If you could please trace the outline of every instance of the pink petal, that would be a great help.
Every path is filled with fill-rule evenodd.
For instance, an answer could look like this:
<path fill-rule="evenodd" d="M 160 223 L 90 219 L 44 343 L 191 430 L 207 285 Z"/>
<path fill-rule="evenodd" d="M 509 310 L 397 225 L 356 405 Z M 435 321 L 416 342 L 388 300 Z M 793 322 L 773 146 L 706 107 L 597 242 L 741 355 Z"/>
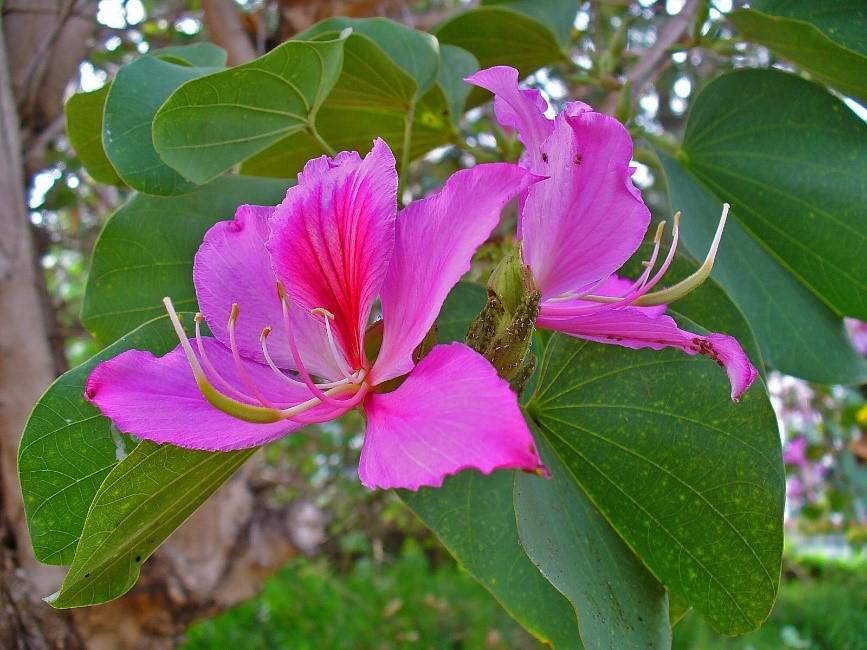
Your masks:
<path fill-rule="evenodd" d="M 289 189 L 286 198 L 276 209 L 270 223 L 271 231 L 267 244 L 277 276 L 282 281 L 291 300 L 300 309 L 325 308 L 336 316 L 334 323 L 337 338 L 352 366 L 357 368 L 363 365 L 363 335 L 371 308 L 385 276 L 394 243 L 394 223 L 397 212 L 397 178 L 394 156 L 383 140 L 377 138 L 372 150 L 363 160 L 354 152 L 343 152 L 333 159 L 324 156 L 308 162 L 298 180 L 298 185 Z"/>
<path fill-rule="evenodd" d="M 216 409 L 205 400 L 197 386 L 187 361 L 180 346 L 162 357 L 138 350 L 130 350 L 96 367 L 87 381 L 86 395 L 121 431 L 159 443 L 169 443 L 186 448 L 223 451 L 245 448 L 265 444 L 305 425 L 300 423 L 285 421 L 269 424 L 255 424 L 239 420 Z M 284 383 L 267 367 L 251 361 L 244 361 L 244 365 L 258 387 L 267 398 L 288 404 L 297 404 L 311 397 L 306 388 L 296 388 Z M 207 355 L 224 379 L 239 390 L 245 391 L 228 348 L 208 337 L 204 342 Z M 325 421 L 341 415 L 343 411 L 327 406 L 318 406 L 302 415 L 309 421 Z"/>
<path fill-rule="evenodd" d="M 631 138 L 625 128 L 614 118 L 591 110 L 584 104 L 575 103 L 557 117 L 553 133 L 541 147 L 547 161 L 540 172 L 551 178 L 532 187 L 524 204 L 522 216 L 523 255 L 546 299 L 608 276 L 621 266 L 635 251 L 641 243 L 650 220 L 650 213 L 632 183 L 629 164 L 633 150 Z"/>
<path fill-rule="evenodd" d="M 653 314 L 648 308 L 627 307 L 620 309 L 613 309 L 594 314 L 560 318 L 547 315 L 544 309 L 537 321 L 537 326 L 544 329 L 560 331 L 577 337 L 603 343 L 615 344 L 634 349 L 647 348 L 658 350 L 667 347 L 677 348 L 691 355 L 701 353 L 711 358 L 726 369 L 731 385 L 731 396 L 736 402 L 753 382 L 758 374 L 741 346 L 735 338 L 722 334 L 699 335 L 680 329 L 670 316 Z"/>
<path fill-rule="evenodd" d="M 412 353 L 433 324 L 449 291 L 470 268 L 471 258 L 479 246 L 484 243 L 498 223 L 502 209 L 510 200 L 538 179 L 519 166 L 505 163 L 479 165 L 453 174 L 441 190 L 422 200 L 414 202 L 402 211 L 397 221 L 394 252 L 381 293 L 384 328 L 383 344 L 372 373 L 371 382 L 378 383 L 409 372 L 413 368 Z"/>
<path fill-rule="evenodd" d="M 538 90 L 532 89 L 523 90 L 518 88 L 519 74 L 516 69 L 506 66 L 497 66 L 481 70 L 464 80 L 490 91 L 495 95 L 495 112 L 498 120 L 502 126 L 517 130 L 520 140 L 525 146 L 527 155 L 522 161 L 526 160 L 529 167 L 534 172 L 543 173 L 541 144 L 549 137 L 553 129 L 553 124 L 544 114 L 548 107 L 547 103 Z"/>
<path fill-rule="evenodd" d="M 277 366 L 284 368 L 296 368 L 289 349 L 276 287 L 277 282 L 265 244 L 269 234 L 268 221 L 274 211 L 273 207 L 243 205 L 238 208 L 234 220 L 218 222 L 207 232 L 195 258 L 193 274 L 199 305 L 214 336 L 228 348 L 229 344 L 227 324 L 233 302 L 239 304 L 240 312 L 236 327 L 236 338 L 241 356 L 265 364 L 259 336 L 266 326 L 274 329 L 267 342 L 269 351 Z M 323 325 L 304 310 L 292 309 L 290 318 L 303 362 L 313 374 L 334 380 L 342 376 L 331 355 L 327 353 L 328 344 Z"/>
<path fill-rule="evenodd" d="M 542 467 L 533 439 L 518 405 L 517 397 L 486 360 L 463 344 L 438 345 L 423 359 L 399 388 L 391 393 L 371 395 L 365 402 L 368 425 L 359 467 L 359 475 L 363 484 L 371 488 L 401 488 L 416 490 L 422 486 L 439 487 L 446 476 L 471 468 L 486 474 L 503 467 L 536 471 Z"/>

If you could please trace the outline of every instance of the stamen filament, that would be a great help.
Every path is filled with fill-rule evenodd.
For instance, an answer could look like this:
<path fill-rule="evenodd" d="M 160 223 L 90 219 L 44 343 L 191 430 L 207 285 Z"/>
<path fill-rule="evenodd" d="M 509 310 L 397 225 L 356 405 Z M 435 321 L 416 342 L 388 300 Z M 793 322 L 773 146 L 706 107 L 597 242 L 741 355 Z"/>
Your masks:
<path fill-rule="evenodd" d="M 710 276 L 721 241 L 730 207 L 729 203 L 724 203 L 719 223 L 707 255 L 701 266 L 691 275 L 669 288 L 645 295 L 638 299 L 635 304 L 645 306 L 667 304 L 685 296 L 702 284 Z"/>
<path fill-rule="evenodd" d="M 260 336 L 260 341 L 266 362 L 273 372 L 283 380 L 291 385 L 299 387 L 306 387 L 305 383 L 286 374 L 277 367 L 270 354 L 266 340 L 272 331 L 272 327 L 265 327 Z M 362 372 L 360 371 L 347 379 L 337 381 L 321 383 L 316 383 L 316 386 L 323 390 L 351 383 L 357 383 L 359 374 Z"/>
<path fill-rule="evenodd" d="M 206 352 L 201 334 L 201 330 L 200 323 L 204 320 L 204 316 L 200 313 L 196 313 L 195 318 L 195 336 L 200 357 L 205 367 L 211 375 L 217 379 L 223 386 L 223 387 L 243 400 L 254 401 L 254 398 L 240 391 L 233 386 L 226 380 L 222 376 L 213 365 Z"/>
<path fill-rule="evenodd" d="M 280 298 L 283 320 L 290 349 L 298 371 L 302 379 L 309 390 L 324 403 L 340 408 L 344 408 L 346 404 L 342 401 L 333 399 L 328 393 L 319 389 L 313 381 L 302 360 L 289 320 L 288 309 L 289 309 L 288 298 L 281 283 L 278 282 L 278 294 Z"/>
<path fill-rule="evenodd" d="M 273 423 L 286 418 L 281 412 L 275 409 L 261 407 L 240 402 L 225 395 L 217 390 L 209 381 L 198 360 L 169 297 L 164 297 L 163 302 L 194 376 L 198 387 L 207 401 L 216 408 L 239 419 L 254 423 Z"/>
<path fill-rule="evenodd" d="M 323 315 L 325 327 L 330 350 L 332 357 L 339 369 L 346 379 L 350 378 L 352 374 L 349 366 L 344 359 L 342 354 L 340 354 L 334 339 L 330 324 L 330 321 L 335 318 L 334 314 L 323 308 L 316 308 L 311 310 L 311 314 Z"/>
<path fill-rule="evenodd" d="M 247 369 L 242 362 L 236 340 L 235 330 L 235 326 L 239 313 L 239 304 L 233 303 L 231 309 L 227 327 L 229 337 L 230 347 L 237 371 L 242 381 L 263 406 L 274 408 L 273 404 L 258 388 L 253 381 Z"/>

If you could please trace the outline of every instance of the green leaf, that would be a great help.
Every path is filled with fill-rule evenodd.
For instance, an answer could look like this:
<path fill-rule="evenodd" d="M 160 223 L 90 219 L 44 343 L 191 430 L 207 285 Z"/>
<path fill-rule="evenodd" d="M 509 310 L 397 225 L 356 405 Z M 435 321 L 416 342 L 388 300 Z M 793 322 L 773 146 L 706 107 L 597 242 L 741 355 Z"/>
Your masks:
<path fill-rule="evenodd" d="M 345 38 L 308 42 L 289 40 L 264 56 L 249 63 L 193 80 L 179 87 L 160 108 L 153 123 L 153 141 L 162 159 L 185 177 L 197 183 L 204 183 L 289 135 L 304 130 L 311 131 L 316 112 L 332 88 L 340 73 Z"/>
<path fill-rule="evenodd" d="M 480 69 L 478 62 L 472 54 L 461 48 L 451 45 L 441 45 L 440 50 L 441 63 L 437 83 L 428 95 L 439 91 L 445 99 L 452 122 L 457 126 L 464 111 L 468 97 L 472 87 L 463 79 Z M 433 103 L 425 97 L 421 102 L 425 103 Z"/>
<path fill-rule="evenodd" d="M 799 280 L 838 313 L 867 320 L 867 208 L 862 198 L 867 194 L 867 181 L 861 171 L 867 167 L 867 125 L 840 101 L 821 87 L 790 74 L 772 70 L 740 70 L 721 76 L 699 93 L 689 115 L 682 152 L 687 168 L 720 199 L 729 198 L 737 218 L 762 246 L 769 250 Z"/>
<path fill-rule="evenodd" d="M 38 560 L 50 564 L 68 564 L 72 559 L 89 507 L 101 483 L 126 450 L 119 433 L 97 408 L 85 400 L 84 395 L 87 378 L 96 365 L 128 349 L 143 349 L 161 356 L 177 346 L 177 337 L 166 317 L 149 321 L 120 339 L 83 364 L 67 372 L 54 382 L 36 404 L 23 433 L 18 456 L 18 468 L 27 521 L 34 552 Z"/>
<path fill-rule="evenodd" d="M 504 6 L 483 6 L 457 14 L 435 28 L 434 33 L 441 44 L 449 44 L 461 47 L 475 56 L 481 68 L 497 65 L 509 65 L 518 69 L 522 78 L 541 68 L 563 59 L 565 55 L 555 33 L 548 27 L 528 15 Z M 489 98 L 490 94 L 475 88 L 470 95 L 469 105 L 475 106 Z"/>
<path fill-rule="evenodd" d="M 519 542 L 512 496 L 514 472 L 498 471 L 485 477 L 474 471 L 465 471 L 447 479 L 440 489 L 423 488 L 416 493 L 400 492 L 400 496 L 424 523 L 433 530 L 446 548 L 471 575 L 482 584 L 513 617 L 540 640 L 551 644 L 558 649 L 582 647 L 575 612 L 571 605 L 539 572 L 527 556 Z"/>
<path fill-rule="evenodd" d="M 102 139 L 104 109 L 109 90 L 110 83 L 97 90 L 92 92 L 74 94 L 65 105 L 67 132 L 71 145 L 92 178 L 98 182 L 113 185 L 124 184 L 106 155 Z"/>
<path fill-rule="evenodd" d="M 482 0 L 482 6 L 506 7 L 525 14 L 534 18 L 554 32 L 562 45 L 568 45 L 573 28 L 579 4 L 572 0 Z"/>
<path fill-rule="evenodd" d="M 225 67 L 227 59 L 227 52 L 222 48 L 209 42 L 201 42 L 180 46 L 169 46 L 150 51 L 151 55 L 163 58 L 174 57 L 186 61 L 192 66 L 208 68 L 220 68 Z"/>
<path fill-rule="evenodd" d="M 325 33 L 333 31 L 339 32 L 350 27 L 354 33 L 362 34 L 377 44 L 394 63 L 416 81 L 415 93 L 419 97 L 429 90 L 437 79 L 440 66 L 437 40 L 429 34 L 419 31 L 385 18 L 362 18 L 358 19 L 335 17 L 318 23 L 296 37 L 299 40 L 310 40 Z"/>
<path fill-rule="evenodd" d="M 762 384 L 754 385 L 737 404 L 730 401 L 727 377 L 709 359 L 689 357 L 678 351 L 633 350 L 587 342 L 557 334 L 546 344 L 537 392 L 527 408 L 538 428 L 572 478 L 624 540 L 668 589 L 683 595 L 719 631 L 732 635 L 758 628 L 770 612 L 776 596 L 781 564 L 785 480 L 775 415 Z"/>
<path fill-rule="evenodd" d="M 745 38 L 767 46 L 779 56 L 794 62 L 818 80 L 835 87 L 845 94 L 863 101 L 867 100 L 867 43 L 864 26 L 867 19 L 867 8 L 862 0 L 827 0 L 819 4 L 812 0 L 759 0 L 751 3 L 751 8 L 735 11 L 729 17 Z"/>
<path fill-rule="evenodd" d="M 486 290 L 479 285 L 467 282 L 459 282 L 451 291 L 443 305 L 440 316 L 437 321 L 438 335 L 438 340 L 442 343 L 457 341 L 464 341 L 471 324 L 485 306 L 486 298 Z"/>
<path fill-rule="evenodd" d="M 88 514 L 74 558 L 59 593 L 47 599 L 54 608 L 67 608 L 101 604 L 125 594 L 137 581 L 142 565 L 165 539 L 173 532 L 255 452 L 257 448 L 231 452 L 203 452 L 143 441 L 120 463 L 113 469 L 98 490 Z"/>
<path fill-rule="evenodd" d="M 841 318 L 835 314 L 825 305 L 739 223 L 737 211 L 733 209 L 714 268 L 713 277 L 722 286 L 746 317 L 761 347 L 765 361 L 782 372 L 818 382 L 852 384 L 867 381 L 867 365 L 852 347 Z M 701 182 L 668 154 L 659 153 L 671 198 L 672 209 L 684 211 L 680 238 L 688 250 L 697 257 L 703 257 L 711 240 L 722 209 L 722 201 L 713 195 Z M 673 308 L 679 309 L 680 301 Z"/>
<path fill-rule="evenodd" d="M 543 574 L 576 608 L 582 641 L 587 649 L 632 648 L 671 648 L 671 630 L 665 589 L 648 571 L 595 508 L 564 464 L 560 461 L 539 433 L 534 432 L 541 456 L 552 476 L 550 481 L 535 475 L 518 473 L 515 478 L 514 498 L 520 541 L 531 560 Z"/>
<path fill-rule="evenodd" d="M 169 295 L 178 309 L 195 310 L 197 305 L 192 280 L 193 258 L 207 230 L 216 222 L 233 218 L 236 208 L 241 204 L 275 205 L 283 199 L 287 182 L 231 176 L 224 176 L 184 196 L 172 198 L 136 195 L 129 200 L 107 221 L 95 245 L 85 291 L 81 318 L 86 328 L 103 344 L 109 343 L 140 324 L 164 313 L 162 298 Z"/>
<path fill-rule="evenodd" d="M 334 151 L 353 150 L 364 153 L 370 149 L 374 138 L 381 137 L 391 146 L 400 166 L 407 116 L 412 115 L 410 159 L 446 142 L 453 128 L 446 116 L 437 115 L 428 127 L 424 121 L 430 109 L 423 101 L 417 101 L 418 84 L 414 78 L 386 54 L 381 45 L 362 33 L 353 33 L 346 42 L 342 72 L 334 88 L 316 116 L 315 127 L 321 137 Z M 328 152 L 320 141 L 310 133 L 299 132 L 276 143 L 244 164 L 241 170 L 246 174 L 274 177 L 287 177 L 301 170 L 308 160 Z"/>
<path fill-rule="evenodd" d="M 201 68 L 183 65 L 148 55 L 139 58 L 119 70 L 106 100 L 103 135 L 103 143 L 108 156 L 123 181 L 131 187 L 145 193 L 161 195 L 181 194 L 192 190 L 196 185 L 187 180 L 163 162 L 154 147 L 151 131 L 151 127 L 158 109 L 165 99 L 183 83 L 212 71 L 212 68 Z"/>

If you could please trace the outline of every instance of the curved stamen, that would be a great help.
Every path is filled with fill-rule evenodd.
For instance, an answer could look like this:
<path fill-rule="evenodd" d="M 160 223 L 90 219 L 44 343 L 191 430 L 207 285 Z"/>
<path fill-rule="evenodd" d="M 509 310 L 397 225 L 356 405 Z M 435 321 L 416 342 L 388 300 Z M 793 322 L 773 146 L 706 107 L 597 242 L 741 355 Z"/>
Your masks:
<path fill-rule="evenodd" d="M 341 400 L 335 400 L 328 393 L 328 391 L 324 392 L 316 386 L 311 377 L 304 364 L 299 351 L 289 319 L 288 308 L 289 310 L 288 298 L 282 283 L 278 282 L 278 295 L 280 299 L 283 319 L 289 345 L 296 367 L 304 383 L 311 392 L 323 402 L 339 408 L 345 408 L 345 403 Z M 339 387 L 331 390 L 338 390 L 343 387 Z"/>
<path fill-rule="evenodd" d="M 334 361 L 345 378 L 348 379 L 352 376 L 351 370 L 344 357 L 339 351 L 334 339 L 330 323 L 336 316 L 324 308 L 316 308 L 311 310 L 311 314 L 321 315 L 324 319 L 325 328 L 331 354 Z"/>
<path fill-rule="evenodd" d="M 721 241 L 730 207 L 729 203 L 724 203 L 719 223 L 707 255 L 701 266 L 691 275 L 669 288 L 645 295 L 638 299 L 635 304 L 642 306 L 649 306 L 663 304 L 667 304 L 685 296 L 698 287 L 710 276 Z"/>
<path fill-rule="evenodd" d="M 260 336 L 260 341 L 265 359 L 267 364 L 276 375 L 289 384 L 298 387 L 306 387 L 305 383 L 288 375 L 277 367 L 270 354 L 266 340 L 272 331 L 270 326 L 264 328 Z M 351 383 L 358 383 L 361 370 L 347 379 L 332 382 L 316 383 L 317 387 L 324 390 Z"/>
<path fill-rule="evenodd" d="M 170 299 L 165 297 L 163 302 L 191 369 L 198 387 L 207 401 L 216 408 L 232 416 L 245 421 L 256 423 L 271 423 L 286 419 L 282 413 L 275 409 L 257 406 L 240 402 L 219 392 L 210 382 L 204 372 L 190 344 L 186 334 Z"/>
<path fill-rule="evenodd" d="M 359 404 L 364 399 L 370 387 L 365 383 L 360 385 L 352 384 L 347 384 L 330 389 L 321 394 L 326 397 L 324 400 L 319 397 L 315 397 L 292 407 L 280 410 L 280 413 L 292 418 L 322 403 L 332 403 L 340 409 L 349 409 Z M 351 398 L 344 400 L 336 400 L 332 397 L 349 392 L 355 392 Z"/>
<path fill-rule="evenodd" d="M 200 357 L 205 367 L 211 375 L 217 379 L 223 386 L 227 390 L 243 400 L 254 402 L 254 398 L 240 391 L 230 384 L 217 370 L 209 358 L 206 352 L 201 334 L 201 329 L 200 325 L 204 318 L 203 314 L 198 311 L 195 315 L 195 336 Z"/>
<path fill-rule="evenodd" d="M 274 408 L 274 406 L 271 402 L 257 387 L 253 381 L 247 369 L 242 362 L 236 340 L 235 330 L 235 326 L 239 313 L 239 305 L 233 302 L 227 326 L 231 352 L 238 373 L 242 381 L 263 406 Z"/>

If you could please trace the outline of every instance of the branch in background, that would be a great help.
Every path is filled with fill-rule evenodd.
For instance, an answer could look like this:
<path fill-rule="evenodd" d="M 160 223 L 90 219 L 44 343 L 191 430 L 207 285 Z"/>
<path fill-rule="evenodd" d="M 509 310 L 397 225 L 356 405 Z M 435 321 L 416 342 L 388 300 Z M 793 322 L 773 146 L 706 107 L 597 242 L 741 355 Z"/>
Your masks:
<path fill-rule="evenodd" d="M 687 0 L 680 13 L 673 16 L 665 22 L 658 35 L 655 43 L 642 53 L 636 64 L 629 69 L 625 75 L 624 84 L 628 83 L 632 88 L 633 98 L 637 99 L 650 82 L 654 80 L 654 72 L 670 59 L 668 51 L 670 47 L 677 43 L 681 37 L 691 25 L 699 7 L 699 0 Z M 618 104 L 619 93 L 610 93 L 599 109 L 606 113 L 613 114 Z"/>
<path fill-rule="evenodd" d="M 228 55 L 228 65 L 232 66 L 242 64 L 256 58 L 256 50 L 242 25 L 238 8 L 233 0 L 202 0 L 203 17 L 212 41 L 227 51 Z"/>

